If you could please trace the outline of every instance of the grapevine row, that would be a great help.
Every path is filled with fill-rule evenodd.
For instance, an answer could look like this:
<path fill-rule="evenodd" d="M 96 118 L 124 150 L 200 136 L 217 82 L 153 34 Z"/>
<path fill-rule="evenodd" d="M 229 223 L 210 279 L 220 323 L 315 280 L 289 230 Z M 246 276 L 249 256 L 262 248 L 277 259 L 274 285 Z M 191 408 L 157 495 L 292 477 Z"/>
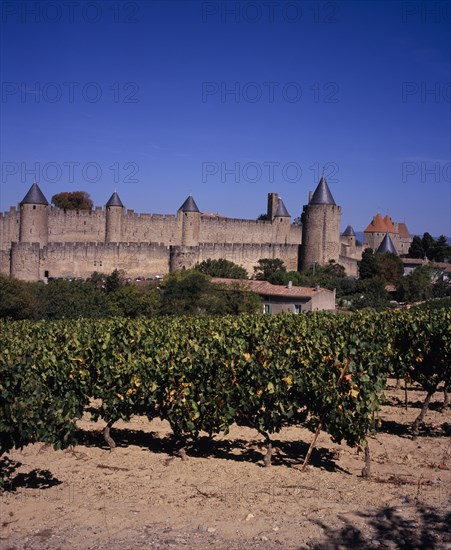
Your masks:
<path fill-rule="evenodd" d="M 0 358 L 0 454 L 33 441 L 50 442 L 58 449 L 75 444 L 75 424 L 95 399 L 99 406 L 90 410 L 93 420 L 102 419 L 106 422 L 105 439 L 114 448 L 110 429 L 117 420 L 129 421 L 133 415 L 145 415 L 150 419 L 157 417 L 168 421 L 176 437 L 179 453 L 184 458 L 186 438 L 196 438 L 202 431 L 210 435 L 226 433 L 232 423 L 255 428 L 267 441 L 266 465 L 271 463 L 271 436 L 285 426 L 301 424 L 314 431 L 324 430 L 338 443 L 344 440 L 349 446 L 366 445 L 366 435 L 374 429 L 374 415 L 379 408 L 387 377 L 392 376 L 420 384 L 427 394 L 425 413 L 429 399 L 441 384 L 449 388 L 451 375 L 450 338 L 451 312 L 438 310 L 341 315 L 323 312 L 304 315 L 174 318 L 147 320 L 116 319 L 101 321 L 84 320 L 48 322 L 0 322 L 2 352 Z M 422 416 L 413 428 L 416 433 Z"/>

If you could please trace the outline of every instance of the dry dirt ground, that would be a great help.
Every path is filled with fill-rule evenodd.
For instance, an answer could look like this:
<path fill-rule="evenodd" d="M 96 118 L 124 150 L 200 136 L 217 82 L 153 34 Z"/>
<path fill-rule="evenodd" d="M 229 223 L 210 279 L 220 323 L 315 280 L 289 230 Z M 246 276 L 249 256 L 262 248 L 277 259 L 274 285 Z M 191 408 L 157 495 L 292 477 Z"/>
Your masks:
<path fill-rule="evenodd" d="M 112 431 L 118 447 L 110 453 L 99 431 L 104 425 L 83 420 L 80 424 L 80 444 L 73 449 L 58 452 L 42 444 L 31 445 L 10 454 L 11 481 L 0 496 L 0 549 L 97 549 L 186 548 L 207 549 L 326 548 L 451 548 L 451 409 L 441 413 L 437 409 L 444 395 L 436 395 L 417 440 L 410 438 L 409 425 L 418 414 L 423 392 L 408 390 L 410 409 L 403 409 L 404 393 L 391 384 L 387 392 L 387 402 L 380 414 L 382 425 L 376 438 L 370 439 L 372 479 L 361 478 L 363 453 L 332 442 L 327 434 L 321 432 L 308 470 L 304 473 L 298 471 L 314 434 L 300 428 L 291 427 L 274 436 L 275 454 L 272 467 L 263 468 L 261 439 L 253 430 L 233 426 L 229 434 L 209 441 L 204 437 L 188 450 L 189 458 L 186 462 L 172 456 L 172 437 L 167 424 L 138 417 L 128 424 L 118 423 Z"/>

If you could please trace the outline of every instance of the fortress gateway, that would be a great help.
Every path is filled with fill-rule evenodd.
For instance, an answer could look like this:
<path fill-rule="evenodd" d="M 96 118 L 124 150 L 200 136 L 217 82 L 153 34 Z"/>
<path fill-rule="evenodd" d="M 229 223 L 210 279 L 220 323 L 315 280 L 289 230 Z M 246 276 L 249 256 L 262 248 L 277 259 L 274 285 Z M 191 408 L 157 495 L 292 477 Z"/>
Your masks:
<path fill-rule="evenodd" d="M 357 275 L 357 260 L 361 258 L 362 247 L 356 245 L 355 234 L 350 225 L 340 237 L 341 207 L 336 205 L 325 178 L 322 178 L 301 215 L 302 225 L 292 224 L 290 215 L 278 193 L 268 193 L 267 221 L 228 218 L 215 214 L 201 213 L 192 197 L 187 198 L 175 215 L 137 214 L 132 210 L 126 210 L 117 193 L 113 193 L 104 208 L 97 207 L 93 210 L 66 210 L 50 206 L 38 185 L 34 182 L 17 209 L 13 207 L 0 217 L 0 273 L 24 280 L 35 281 L 51 277 L 68 277 L 87 278 L 95 271 L 109 273 L 116 269 L 124 270 L 129 277 L 153 277 L 184 268 L 189 268 L 206 259 L 226 259 L 243 266 L 251 276 L 259 258 L 280 258 L 289 270 L 305 270 L 317 263 L 323 265 L 333 260 L 343 265 L 349 275 Z M 387 234 L 387 226 L 379 223 L 375 227 L 379 232 L 367 233 L 373 239 L 369 246 L 373 246 Z"/>

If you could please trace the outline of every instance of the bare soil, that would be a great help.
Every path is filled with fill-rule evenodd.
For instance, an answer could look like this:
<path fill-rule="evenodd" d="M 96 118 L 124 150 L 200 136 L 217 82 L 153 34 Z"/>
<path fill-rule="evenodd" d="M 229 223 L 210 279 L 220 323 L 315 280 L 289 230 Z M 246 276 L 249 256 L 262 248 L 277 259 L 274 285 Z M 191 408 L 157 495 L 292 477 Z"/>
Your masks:
<path fill-rule="evenodd" d="M 387 401 L 379 415 L 381 423 L 377 437 L 370 439 L 372 470 L 370 479 L 362 478 L 363 452 L 333 443 L 327 433 L 320 434 L 307 471 L 301 474 L 300 467 L 314 435 L 305 429 L 290 427 L 275 435 L 273 465 L 268 468 L 263 466 L 263 439 L 251 429 L 233 426 L 229 434 L 209 440 L 204 437 L 188 448 L 188 461 L 174 456 L 172 434 L 167 423 L 136 417 L 129 423 L 118 422 L 111 431 L 118 447 L 111 452 L 100 435 L 104 423 L 92 423 L 87 419 L 80 422 L 79 445 L 72 449 L 57 452 L 50 446 L 35 444 L 11 453 L 6 459 L 11 470 L 10 481 L 0 498 L 0 549 L 97 549 L 188 548 L 204 549 L 329 548 L 451 548 L 451 409 L 439 413 L 443 393 L 434 396 L 419 437 L 411 439 L 410 425 L 418 414 L 425 394 L 414 389 L 408 390 L 409 408 L 404 409 L 404 389 L 395 389 L 393 382 L 386 393 Z"/>

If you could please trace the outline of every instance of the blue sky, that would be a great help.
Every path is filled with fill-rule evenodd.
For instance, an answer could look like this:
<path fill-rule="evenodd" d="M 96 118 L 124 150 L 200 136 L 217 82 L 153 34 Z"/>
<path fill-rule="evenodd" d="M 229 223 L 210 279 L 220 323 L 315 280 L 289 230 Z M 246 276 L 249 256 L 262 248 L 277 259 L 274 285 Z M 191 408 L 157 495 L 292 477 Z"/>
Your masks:
<path fill-rule="evenodd" d="M 202 212 L 218 212 L 233 217 L 254 218 L 266 210 L 267 192 L 279 192 L 292 216 L 297 217 L 321 175 L 325 174 L 337 204 L 342 205 L 342 230 L 349 224 L 360 232 L 378 211 L 406 224 L 412 233 L 451 234 L 451 2 L 409 1 L 207 1 L 79 2 L 2 2 L 0 155 L 1 159 L 0 210 L 5 211 L 20 201 L 35 179 L 49 200 L 54 193 L 67 190 L 87 190 L 97 205 L 104 205 L 115 188 L 127 208 L 140 212 L 174 213 L 190 193 Z"/>

